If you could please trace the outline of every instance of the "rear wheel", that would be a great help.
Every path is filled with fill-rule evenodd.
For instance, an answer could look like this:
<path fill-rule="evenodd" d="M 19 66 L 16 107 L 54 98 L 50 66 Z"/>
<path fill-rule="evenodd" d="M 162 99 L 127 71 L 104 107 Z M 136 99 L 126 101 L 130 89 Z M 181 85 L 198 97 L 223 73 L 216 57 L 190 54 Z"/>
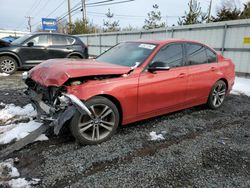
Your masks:
<path fill-rule="evenodd" d="M 17 65 L 18 67 L 16 60 L 13 58 L 9 56 L 4 56 L 0 57 L 0 72 L 6 73 L 9 74 L 13 74 L 17 69 Z"/>
<path fill-rule="evenodd" d="M 91 145 L 98 144 L 107 140 L 114 134 L 118 126 L 120 117 L 119 114 L 118 110 L 114 103 L 104 97 L 99 97 L 99 96 L 91 99 L 86 102 L 85 105 L 89 108 L 93 115 L 93 118 L 86 114 L 87 115 L 82 115 L 78 112 L 75 114 L 71 121 L 70 125 L 71 131 L 73 135 L 76 139 L 78 141 L 82 144 L 89 144 Z"/>
<path fill-rule="evenodd" d="M 227 87 L 225 82 L 221 80 L 217 81 L 219 82 L 216 82 L 214 86 L 213 86 L 209 96 L 207 104 L 208 104 L 209 108 L 214 109 L 216 109 L 220 107 L 223 103 L 225 99 L 226 95 Z"/>
<path fill-rule="evenodd" d="M 77 55 L 72 55 L 68 58 L 75 59 L 81 59 L 83 58 Z"/>

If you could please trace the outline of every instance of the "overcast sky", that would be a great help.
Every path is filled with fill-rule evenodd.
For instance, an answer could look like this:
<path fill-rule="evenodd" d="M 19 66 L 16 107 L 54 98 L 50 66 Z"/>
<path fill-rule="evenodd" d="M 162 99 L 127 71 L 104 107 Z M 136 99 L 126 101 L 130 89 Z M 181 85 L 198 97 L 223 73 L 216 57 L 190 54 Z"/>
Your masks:
<path fill-rule="evenodd" d="M 160 8 L 162 15 L 162 19 L 170 26 L 177 23 L 178 17 L 183 16 L 185 11 L 188 9 L 188 0 L 135 0 L 135 1 L 122 4 L 94 7 L 87 6 L 87 16 L 89 20 L 95 24 L 102 25 L 105 18 L 104 12 L 105 14 L 109 8 L 115 15 L 115 19 L 119 20 L 120 26 L 123 27 L 130 25 L 134 27 L 142 27 L 148 12 L 152 10 L 152 4 L 158 4 Z M 27 19 L 25 19 L 25 16 L 32 16 L 32 30 L 36 30 L 41 22 L 41 18 L 46 17 L 52 18 L 56 18 L 65 15 L 67 12 L 67 0 L 0 0 L 0 28 L 2 29 L 27 30 Z M 206 11 L 208 8 L 210 0 L 200 0 L 203 11 Z M 220 4 L 221 0 L 213 0 L 212 12 L 215 14 L 217 8 Z M 73 20 L 82 18 L 82 14 L 80 10 L 73 12 Z M 71 0 L 71 7 L 73 7 L 81 2 L 81 0 Z M 86 0 L 86 4 L 96 2 L 104 0 Z M 249 0 L 235 0 L 239 5 Z M 113 0 L 116 1 L 123 1 L 121 0 Z"/>

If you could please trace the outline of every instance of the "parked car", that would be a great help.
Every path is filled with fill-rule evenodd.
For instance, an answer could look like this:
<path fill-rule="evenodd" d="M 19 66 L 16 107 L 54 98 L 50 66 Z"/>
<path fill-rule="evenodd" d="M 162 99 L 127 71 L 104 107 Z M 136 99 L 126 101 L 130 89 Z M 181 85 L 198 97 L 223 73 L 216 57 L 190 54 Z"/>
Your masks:
<path fill-rule="evenodd" d="M 0 71 L 5 73 L 10 74 L 14 73 L 18 68 L 28 68 L 33 67 L 38 64 L 45 60 L 57 58 L 88 58 L 88 49 L 86 45 L 77 37 L 73 36 L 54 33 L 32 33 L 34 34 L 29 34 L 19 38 L 12 42 L 9 47 L 0 47 Z"/>
<path fill-rule="evenodd" d="M 10 46 L 10 42 L 6 42 L 6 41 L 0 39 L 0 49 L 2 47 L 6 47 Z"/>
<path fill-rule="evenodd" d="M 198 42 L 183 40 L 167 40 L 165 41 L 136 41 L 120 43 L 107 51 L 94 60 L 69 60 L 65 59 L 49 60 L 35 67 L 29 71 L 28 75 L 24 75 L 28 88 L 27 92 L 38 112 L 38 119 L 52 121 L 56 135 L 65 123 L 70 121 L 69 125 L 73 135 L 80 143 L 87 144 L 98 144 L 109 139 L 115 132 L 119 125 L 123 125 L 202 104 L 207 104 L 209 108 L 216 109 L 220 107 L 229 93 L 233 86 L 235 78 L 234 65 L 231 60 L 225 58 L 207 46 Z"/>
<path fill-rule="evenodd" d="M 3 41 L 10 43 L 19 38 L 19 37 L 12 36 L 9 36 L 1 38 L 1 40 L 5 40 Z"/>

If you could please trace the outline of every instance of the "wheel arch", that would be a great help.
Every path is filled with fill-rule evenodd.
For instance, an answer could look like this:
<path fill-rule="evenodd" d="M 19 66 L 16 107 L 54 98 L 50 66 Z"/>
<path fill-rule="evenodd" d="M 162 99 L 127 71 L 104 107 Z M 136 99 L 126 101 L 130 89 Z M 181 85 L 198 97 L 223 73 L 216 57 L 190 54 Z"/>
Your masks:
<path fill-rule="evenodd" d="M 68 57 L 66 58 L 70 58 L 72 56 L 79 56 L 80 58 L 84 58 L 82 54 L 78 52 L 72 52 L 66 56 Z"/>
<path fill-rule="evenodd" d="M 119 127 L 120 126 L 121 126 L 123 118 L 123 111 L 122 106 L 119 100 L 113 96 L 112 95 L 104 94 L 99 94 L 101 95 L 97 95 L 93 97 L 99 96 L 104 97 L 108 99 L 115 104 L 118 110 L 120 117 Z"/>
<path fill-rule="evenodd" d="M 228 91 L 229 85 L 228 87 L 228 82 L 226 78 L 221 78 L 216 81 L 216 82 L 220 81 L 220 80 L 225 82 L 227 89 Z"/>
<path fill-rule="evenodd" d="M 22 64 L 20 57 L 16 54 L 11 52 L 0 52 L 0 57 L 4 56 L 8 56 L 14 58 L 16 61 L 18 65 L 19 68 L 20 66 L 21 68 Z"/>

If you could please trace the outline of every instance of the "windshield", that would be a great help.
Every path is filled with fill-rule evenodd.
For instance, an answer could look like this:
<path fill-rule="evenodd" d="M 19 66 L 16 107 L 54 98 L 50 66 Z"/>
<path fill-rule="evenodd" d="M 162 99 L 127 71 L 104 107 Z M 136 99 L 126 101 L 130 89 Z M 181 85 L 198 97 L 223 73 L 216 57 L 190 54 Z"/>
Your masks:
<path fill-rule="evenodd" d="M 135 42 L 124 42 L 126 43 L 121 43 L 115 46 L 103 54 L 98 57 L 97 57 L 96 61 L 99 62 L 105 62 L 109 63 L 123 66 L 132 67 L 138 66 L 142 63 L 148 58 L 155 48 L 156 46 L 155 44 L 151 44 Z"/>
<path fill-rule="evenodd" d="M 10 44 L 12 44 L 16 45 L 17 44 L 21 44 L 25 41 L 30 37 L 33 35 L 30 34 L 26 34 L 28 35 L 24 35 L 24 36 L 19 38 L 15 40 Z"/>

